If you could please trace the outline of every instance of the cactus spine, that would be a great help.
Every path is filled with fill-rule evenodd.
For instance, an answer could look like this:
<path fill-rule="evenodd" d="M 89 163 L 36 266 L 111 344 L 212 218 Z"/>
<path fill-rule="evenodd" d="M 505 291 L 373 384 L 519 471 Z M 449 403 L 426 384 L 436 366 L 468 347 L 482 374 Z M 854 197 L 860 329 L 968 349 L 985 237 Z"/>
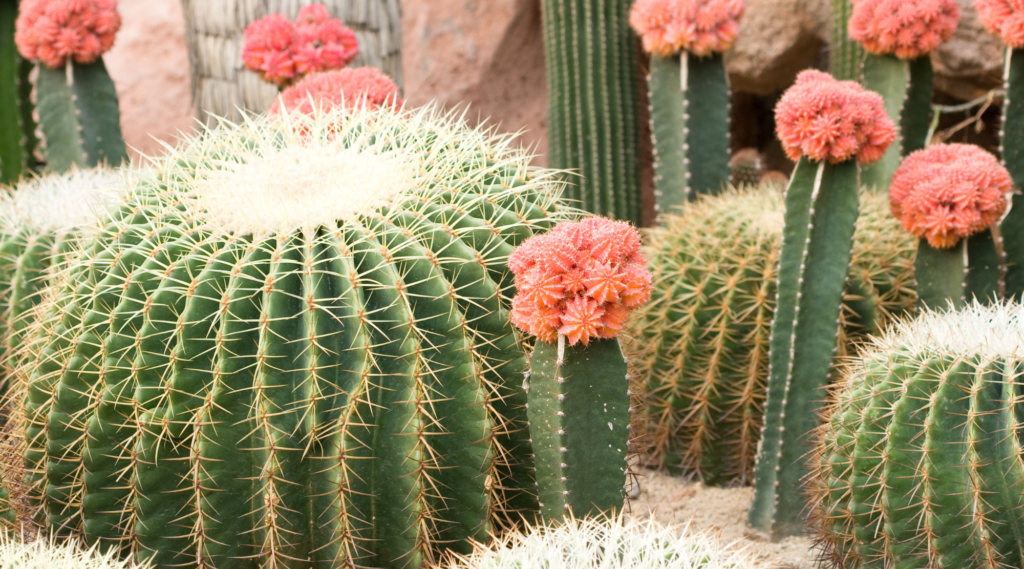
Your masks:
<path fill-rule="evenodd" d="M 504 263 L 514 245 L 552 224 L 559 204 L 553 175 L 531 169 L 526 153 L 428 108 L 406 112 L 351 110 L 278 119 L 262 117 L 204 132 L 138 175 L 127 196 L 55 286 L 27 345 L 24 386 L 26 456 L 37 513 L 54 535 L 80 535 L 90 544 L 117 548 L 159 566 L 245 567 L 284 565 L 414 567 L 436 559 L 447 548 L 468 552 L 470 540 L 536 511 L 521 377 L 528 363 L 506 315 L 506 295 L 513 283 Z"/>
<path fill-rule="evenodd" d="M 619 510 L 623 504 L 627 446 L 629 442 L 630 407 L 627 366 L 617 338 L 596 340 L 589 345 L 567 346 L 562 335 L 557 345 L 538 341 L 532 354 L 528 393 L 530 430 L 534 452 L 541 516 L 555 522 L 568 515 L 583 516 Z"/>
<path fill-rule="evenodd" d="M 542 5 L 549 102 L 549 161 L 552 168 L 576 170 L 580 177 L 571 179 L 567 195 L 587 211 L 639 224 L 641 219 L 639 152 L 640 137 L 638 75 L 635 59 L 639 47 L 627 24 L 630 0 L 542 0 Z"/>
<path fill-rule="evenodd" d="M 711 484 L 727 485 L 752 483 L 755 454 L 761 431 L 768 370 L 769 335 L 776 304 L 779 253 L 783 221 L 783 196 L 776 186 L 766 185 L 699 199 L 679 215 L 666 216 L 662 227 L 648 232 L 645 252 L 653 271 L 653 297 L 630 326 L 632 340 L 626 351 L 636 363 L 636 374 L 645 381 L 646 405 L 642 406 L 648 454 L 653 464 Z M 886 195 L 861 191 L 862 206 L 854 237 L 853 254 L 844 295 L 839 344 L 842 353 L 859 337 L 882 330 L 891 319 L 914 307 L 913 272 L 914 238 L 891 215 Z"/>
<path fill-rule="evenodd" d="M 877 339 L 848 366 L 842 383 L 833 393 L 813 458 L 814 523 L 826 553 L 836 565 L 856 569 L 879 566 L 955 568 L 1016 567 L 1024 565 L 1024 500 L 1019 489 L 1024 482 L 1024 469 L 1020 460 L 1021 390 L 1023 312 L 1018 304 L 983 306 L 975 303 L 958 312 L 928 312 Z"/>
<path fill-rule="evenodd" d="M 1024 100 L 1024 49 L 1007 47 L 1004 63 L 1004 87 L 1006 94 L 1003 101 L 1002 111 L 1001 153 L 1003 163 L 1009 172 L 1016 187 L 1024 187 L 1024 142 Z M 1006 297 L 1024 301 L 1024 196 L 1016 192 L 1011 198 L 1011 206 L 1009 212 L 1000 224 L 1000 231 L 1007 260 L 1006 285 Z"/>

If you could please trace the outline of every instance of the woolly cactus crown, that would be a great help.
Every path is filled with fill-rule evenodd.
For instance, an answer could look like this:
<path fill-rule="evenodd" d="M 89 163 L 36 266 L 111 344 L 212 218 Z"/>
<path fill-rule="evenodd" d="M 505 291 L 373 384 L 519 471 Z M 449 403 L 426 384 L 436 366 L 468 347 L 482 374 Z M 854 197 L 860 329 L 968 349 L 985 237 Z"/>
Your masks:
<path fill-rule="evenodd" d="M 102 168 L 74 170 L 64 174 L 52 174 L 23 181 L 15 190 L 0 196 L 0 217 L 11 226 L 25 225 L 42 230 L 64 230 L 94 225 L 107 211 L 119 196 L 124 176 L 120 171 Z"/>
<path fill-rule="evenodd" d="M 928 53 L 952 37 L 955 32 L 960 15 L 957 0 L 855 0 L 849 24 L 849 38 L 862 43 L 867 51 L 877 54 L 893 54 L 902 59 L 912 59 Z"/>
<path fill-rule="evenodd" d="M 982 23 L 987 30 L 996 35 L 1007 45 L 1014 48 L 1024 48 L 1024 0 L 975 0 L 975 5 Z"/>
<path fill-rule="evenodd" d="M 147 569 L 151 566 L 147 564 L 137 564 L 118 559 L 116 550 L 111 550 L 103 554 L 98 553 L 95 549 L 87 549 L 76 539 L 47 542 L 44 538 L 25 543 L 18 538 L 4 532 L 0 537 L 0 567 L 23 569 Z"/>
<path fill-rule="evenodd" d="M 962 310 L 925 311 L 916 318 L 903 320 L 867 345 L 864 354 L 865 359 L 882 358 L 895 350 L 924 354 L 939 354 L 945 356 L 980 356 L 985 360 L 1006 359 L 1024 362 L 1024 305 L 1003 303 L 992 305 L 975 303 Z"/>
<path fill-rule="evenodd" d="M 115 36 L 121 25 L 121 19 L 118 13 L 115 0 L 26 0 L 20 4 L 20 13 L 17 21 L 15 38 L 19 51 L 25 59 L 41 61 L 44 65 L 54 68 L 62 67 L 69 58 L 78 63 L 91 63 L 113 46 Z"/>
<path fill-rule="evenodd" d="M 699 56 L 726 51 L 732 44 L 739 31 L 738 21 L 745 11 L 745 0 L 638 0 L 631 9 L 630 23 L 641 37 L 645 51 L 665 58 L 684 50 Z"/>

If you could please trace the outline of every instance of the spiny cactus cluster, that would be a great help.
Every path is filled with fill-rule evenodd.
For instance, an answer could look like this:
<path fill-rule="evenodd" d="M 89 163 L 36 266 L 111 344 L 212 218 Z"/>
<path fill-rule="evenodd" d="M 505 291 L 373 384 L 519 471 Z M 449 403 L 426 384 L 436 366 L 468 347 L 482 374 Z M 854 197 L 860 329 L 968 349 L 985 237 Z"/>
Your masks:
<path fill-rule="evenodd" d="M 1024 498 L 1019 490 L 1024 483 L 1024 467 L 1020 461 L 1021 371 L 1024 367 L 1024 309 L 1018 304 L 987 306 L 975 304 L 959 312 L 927 312 L 916 320 L 906 321 L 873 342 L 846 367 L 842 383 L 833 392 L 812 463 L 816 468 L 812 481 L 815 527 L 828 557 L 836 565 L 852 569 L 883 566 L 952 568 L 1019 567 L 1024 563 Z"/>
<path fill-rule="evenodd" d="M 558 184 L 550 173 L 529 168 L 530 157 L 510 142 L 428 108 L 397 114 L 390 109 L 336 109 L 333 114 L 293 115 L 291 124 L 263 116 L 200 134 L 134 177 L 122 204 L 106 217 L 98 233 L 60 276 L 33 330 L 19 387 L 25 408 L 26 459 L 36 514 L 54 536 L 74 536 L 160 566 L 269 567 L 301 559 L 322 566 L 412 567 L 437 559 L 447 548 L 469 552 L 469 543 L 536 511 L 522 380 L 528 362 L 506 313 L 514 282 L 505 264 L 513 247 L 559 220 Z"/>
<path fill-rule="evenodd" d="M 76 539 L 47 541 L 42 539 L 24 542 L 10 533 L 4 532 L 0 535 L 0 567 L 7 569 L 147 569 L 151 566 L 147 564 L 135 564 L 125 560 L 117 559 L 116 551 L 99 552 L 94 548 L 84 548 Z"/>
<path fill-rule="evenodd" d="M 767 377 L 770 327 L 776 308 L 778 265 L 783 226 L 783 196 L 776 187 L 763 186 L 732 191 L 695 201 L 682 215 L 668 216 L 664 227 L 649 232 L 645 252 L 653 272 L 653 299 L 628 326 L 633 339 L 627 352 L 637 353 L 638 374 L 646 383 L 647 399 L 644 414 L 647 448 L 653 463 L 712 484 L 750 483 L 763 419 Z M 881 330 L 892 317 L 914 307 L 913 269 L 914 241 L 891 216 L 885 196 L 864 192 L 854 240 L 852 260 L 847 278 L 839 346 L 843 352 L 854 338 Z"/>

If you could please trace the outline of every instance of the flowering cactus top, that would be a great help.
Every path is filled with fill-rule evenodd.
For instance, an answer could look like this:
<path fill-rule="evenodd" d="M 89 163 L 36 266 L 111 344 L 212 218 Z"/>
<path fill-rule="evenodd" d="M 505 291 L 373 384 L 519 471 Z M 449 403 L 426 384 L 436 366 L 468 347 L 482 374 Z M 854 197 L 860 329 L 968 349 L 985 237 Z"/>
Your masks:
<path fill-rule="evenodd" d="M 360 67 L 313 73 L 283 91 L 270 110 L 271 116 L 280 113 L 282 106 L 286 112 L 312 113 L 314 104 L 327 110 L 343 104 L 347 109 L 365 105 L 371 109 L 377 109 L 386 105 L 399 106 L 403 103 L 395 83 L 386 75 L 373 67 Z"/>
<path fill-rule="evenodd" d="M 83 64 L 93 62 L 112 47 L 117 32 L 122 24 L 115 0 L 22 0 L 20 7 L 20 13 L 16 22 L 15 42 L 22 56 L 29 60 L 38 61 L 51 68 L 61 68 L 69 58 Z"/>
<path fill-rule="evenodd" d="M 925 238 L 932 247 L 947 248 L 956 245 L 961 239 L 986 229 L 998 221 L 1007 208 L 1006 194 L 1012 190 L 1011 176 L 993 155 L 974 145 L 962 144 L 936 144 L 909 154 L 895 173 L 890 186 L 890 202 L 893 214 L 908 231 L 921 238 Z"/>
<path fill-rule="evenodd" d="M 636 0 L 630 15 L 630 23 L 641 37 L 645 51 L 661 57 L 668 57 L 685 50 L 699 56 L 725 51 L 731 46 L 739 30 L 738 21 L 745 11 L 744 0 Z"/>
<path fill-rule="evenodd" d="M 1024 48 L 1024 0 L 975 0 L 975 5 L 982 23 L 987 30 L 1000 37 L 1005 44 L 1014 48 Z"/>
<path fill-rule="evenodd" d="M 342 68 L 354 59 L 358 50 L 358 44 L 353 31 L 344 26 L 340 20 L 330 17 L 325 7 L 319 3 L 301 8 L 295 24 L 278 14 L 273 14 L 250 24 L 245 31 L 242 58 L 246 68 L 259 73 L 265 80 L 280 85 L 285 85 L 310 72 Z"/>
<path fill-rule="evenodd" d="M 795 85 L 786 91 L 775 109 L 777 133 L 788 156 L 795 161 L 804 156 L 819 161 L 827 159 L 832 164 L 843 162 L 855 156 L 862 165 L 878 161 L 896 137 L 895 125 L 886 113 L 882 96 L 864 89 L 854 81 L 837 81 L 829 74 L 814 70 L 806 70 L 798 75 Z"/>
<path fill-rule="evenodd" d="M 615 338 L 620 331 L 629 312 L 650 300 L 651 278 L 639 248 L 641 235 L 628 224 L 594 216 L 582 221 L 561 223 L 548 233 L 530 238 L 510 255 L 509 266 L 514 274 L 518 293 L 513 300 L 512 322 L 523 331 L 536 335 L 542 341 L 555 342 L 560 334 L 565 336 L 571 345 L 581 342 L 585 345 L 593 338 Z"/>
<path fill-rule="evenodd" d="M 952 37 L 956 29 L 960 15 L 957 0 L 855 0 L 849 24 L 850 38 L 861 43 L 868 52 L 881 55 L 892 54 L 901 59 L 913 59 L 930 52 Z"/>

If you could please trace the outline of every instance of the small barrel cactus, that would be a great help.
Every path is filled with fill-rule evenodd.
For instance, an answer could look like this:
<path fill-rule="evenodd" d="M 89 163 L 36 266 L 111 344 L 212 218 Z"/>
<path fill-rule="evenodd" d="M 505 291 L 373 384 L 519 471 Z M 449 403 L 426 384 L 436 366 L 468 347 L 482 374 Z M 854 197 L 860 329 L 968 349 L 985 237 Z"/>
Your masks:
<path fill-rule="evenodd" d="M 746 186 L 757 186 L 765 172 L 765 165 L 763 155 L 755 148 L 744 148 L 733 154 L 729 161 L 729 165 L 732 183 L 737 187 Z"/>
<path fill-rule="evenodd" d="M 530 157 L 507 141 L 429 108 L 412 111 L 349 109 L 289 115 L 289 122 L 261 115 L 239 126 L 225 123 L 190 140 L 135 178 L 123 202 L 61 276 L 27 345 L 24 385 L 26 460 L 38 515 L 54 535 L 80 535 L 89 545 L 113 546 L 162 567 L 266 567 L 306 560 L 310 566 L 417 567 L 451 548 L 468 552 L 470 541 L 537 511 L 521 381 L 528 362 L 506 312 L 514 281 L 505 263 L 514 246 L 557 222 L 560 186 L 549 172 L 529 168 Z"/>
<path fill-rule="evenodd" d="M 812 522 L 834 566 L 855 569 L 871 567 L 933 567 L 937 569 L 963 569 L 1024 566 L 1024 494 L 1024 467 L 1020 461 L 1021 371 L 1024 366 L 1024 308 L 1016 304 L 985 306 L 975 303 L 958 312 L 926 312 L 916 320 L 904 322 L 871 344 L 847 366 L 842 383 L 833 391 L 812 462 L 816 468 L 810 481 L 815 503 Z"/>
<path fill-rule="evenodd" d="M 627 351 L 636 355 L 638 374 L 646 383 L 647 399 L 644 412 L 645 445 L 653 464 L 714 484 L 750 484 L 762 424 L 768 369 L 769 333 L 776 306 L 779 253 L 782 239 L 784 199 L 776 187 L 766 185 L 727 192 L 695 201 L 682 215 L 668 216 L 664 227 L 651 231 L 645 251 L 653 269 L 653 299 L 628 326 L 632 338 Z M 840 350 L 859 335 L 881 331 L 889 319 L 914 307 L 913 270 L 914 241 L 891 216 L 885 196 L 863 191 L 841 317 Z"/>

